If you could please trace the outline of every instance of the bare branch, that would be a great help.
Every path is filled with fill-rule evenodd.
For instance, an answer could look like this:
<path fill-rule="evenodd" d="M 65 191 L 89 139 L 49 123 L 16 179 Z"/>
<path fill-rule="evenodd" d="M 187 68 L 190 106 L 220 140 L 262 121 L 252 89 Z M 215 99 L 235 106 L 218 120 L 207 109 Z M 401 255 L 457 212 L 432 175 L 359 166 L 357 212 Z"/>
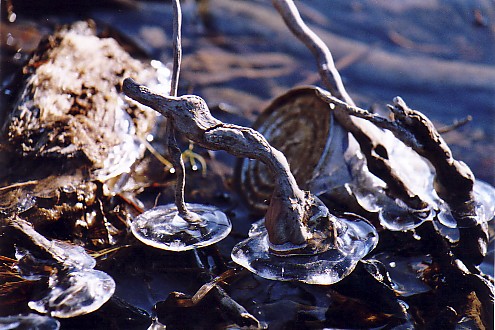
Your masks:
<path fill-rule="evenodd" d="M 333 110 L 337 120 L 348 132 L 350 132 L 359 144 L 361 151 L 366 158 L 368 168 L 370 172 L 384 181 L 387 185 L 391 194 L 399 198 L 412 208 L 417 209 L 423 209 L 428 205 L 409 189 L 392 167 L 388 158 L 387 150 L 380 142 L 381 133 L 376 127 L 365 120 L 351 117 L 347 110 L 342 107 L 338 107 Z M 287 25 L 296 37 L 306 45 L 316 58 L 319 72 L 322 80 L 326 88 L 330 90 L 332 94 L 346 102 L 349 106 L 354 106 L 354 103 L 344 88 L 340 75 L 336 68 L 330 51 L 320 38 L 306 25 L 300 16 L 297 9 L 292 0 L 272 0 L 273 5 L 277 9 Z M 357 149 L 353 152 L 360 152 Z"/>
<path fill-rule="evenodd" d="M 441 134 L 447 133 L 457 129 L 463 126 L 472 121 L 472 119 L 473 119 L 471 115 L 469 115 L 464 118 L 460 120 L 455 120 L 452 124 L 442 127 L 438 128 L 437 131 Z"/>
<path fill-rule="evenodd" d="M 305 23 L 302 19 L 295 5 L 292 0 L 272 0 L 273 5 L 278 11 L 284 20 L 286 24 L 295 36 L 308 47 L 315 57 L 317 61 L 318 69 L 321 77 L 326 87 L 337 97 L 343 100 L 350 105 L 354 105 L 354 103 L 346 91 L 339 73 L 336 67 L 331 53 L 324 43 Z"/>
<path fill-rule="evenodd" d="M 256 159 L 264 163 L 274 175 L 276 184 L 265 219 L 265 223 L 272 249 L 287 244 L 298 249 L 306 247 L 307 243 L 304 224 L 312 215 L 313 198 L 309 196 L 298 187 L 295 179 L 283 154 L 272 147 L 260 133 L 250 128 L 224 123 L 212 116 L 206 103 L 202 98 L 194 95 L 184 95 L 180 97 L 174 97 L 155 94 L 145 87 L 137 84 L 128 77 L 123 84 L 123 89 L 126 95 L 145 105 L 149 106 L 163 115 L 174 124 L 176 130 L 190 140 L 201 146 L 211 150 L 224 150 L 235 156 Z"/>
<path fill-rule="evenodd" d="M 440 197 L 448 203 L 460 225 L 465 226 L 471 226 L 475 223 L 472 218 L 475 213 L 472 193 L 474 182 L 474 176 L 468 166 L 454 159 L 450 149 L 430 120 L 423 114 L 416 110 L 410 109 L 400 97 L 394 98 L 394 105 L 389 107 L 394 116 L 394 120 L 392 121 L 346 103 L 334 97 L 328 92 L 321 89 L 317 89 L 318 96 L 336 110 L 345 112 L 349 115 L 358 117 L 369 121 L 378 127 L 389 130 L 401 141 L 430 162 L 435 169 L 435 182 L 434 187 Z"/>

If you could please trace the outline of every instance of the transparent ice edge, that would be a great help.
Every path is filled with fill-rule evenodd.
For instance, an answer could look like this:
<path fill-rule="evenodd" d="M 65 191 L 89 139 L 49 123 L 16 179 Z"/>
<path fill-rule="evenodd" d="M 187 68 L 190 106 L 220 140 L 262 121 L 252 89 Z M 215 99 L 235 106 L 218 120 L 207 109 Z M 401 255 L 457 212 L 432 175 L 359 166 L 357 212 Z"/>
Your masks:
<path fill-rule="evenodd" d="M 272 280 L 289 281 L 298 281 L 310 284 L 329 285 L 339 281 L 352 272 L 358 262 L 374 248 L 378 241 L 378 235 L 375 228 L 364 219 L 353 215 L 354 219 L 337 218 L 341 231 L 337 239 L 338 243 L 325 252 L 311 255 L 299 255 L 281 256 L 274 254 L 270 251 L 268 237 L 265 227 L 257 223 L 254 235 L 236 245 L 231 254 L 233 261 L 261 277 Z"/>
<path fill-rule="evenodd" d="M 60 327 L 60 322 L 57 320 L 48 316 L 39 315 L 37 314 L 32 313 L 25 315 L 15 315 L 0 317 L 0 330 L 17 329 L 26 329 L 49 330 L 58 330 Z"/>
<path fill-rule="evenodd" d="M 214 244 L 220 241 L 230 233 L 232 226 L 230 221 L 226 215 L 216 207 L 199 204 L 186 203 L 189 211 L 198 215 L 202 221 L 191 223 L 180 217 L 175 204 L 169 204 L 153 208 L 143 213 L 134 219 L 130 225 L 133 235 L 139 240 L 145 244 L 156 248 L 178 252 L 185 251 Z"/>
<path fill-rule="evenodd" d="M 114 293 L 116 284 L 112 277 L 104 272 L 92 269 L 85 269 L 66 272 L 55 273 L 50 276 L 49 283 L 49 291 L 42 299 L 35 301 L 31 301 L 27 304 L 30 308 L 40 313 L 46 313 L 53 317 L 62 318 L 69 318 L 90 313 L 100 308 L 103 304 L 107 302 Z"/>
<path fill-rule="evenodd" d="M 346 184 L 346 189 L 354 195 L 359 205 L 369 212 L 373 212 L 378 213 L 380 222 L 384 228 L 394 231 L 401 231 L 414 229 L 426 221 L 432 220 L 440 228 L 451 237 L 458 236 L 453 232 L 458 229 L 457 221 L 451 213 L 449 206 L 433 192 L 429 201 L 428 214 L 411 209 L 399 200 L 394 200 L 380 191 L 380 187 L 370 188 L 360 188 L 353 184 Z M 488 184 L 480 180 L 476 180 L 473 188 L 475 203 L 476 220 L 478 224 L 490 221 L 495 217 L 495 188 Z"/>

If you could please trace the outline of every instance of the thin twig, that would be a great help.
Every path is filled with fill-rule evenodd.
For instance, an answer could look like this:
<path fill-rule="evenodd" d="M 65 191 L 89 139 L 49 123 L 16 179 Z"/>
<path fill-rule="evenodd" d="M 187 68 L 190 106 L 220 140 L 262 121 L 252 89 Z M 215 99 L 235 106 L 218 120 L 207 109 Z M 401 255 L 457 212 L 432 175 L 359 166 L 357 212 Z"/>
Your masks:
<path fill-rule="evenodd" d="M 95 258 L 96 259 L 100 258 L 114 252 L 121 250 L 121 249 L 131 247 L 131 245 L 123 245 L 121 246 L 112 247 L 96 251 L 87 251 L 91 257 Z"/>
<path fill-rule="evenodd" d="M 173 67 L 171 80 L 170 95 L 173 96 L 177 96 L 179 76 L 182 56 L 181 37 L 182 14 L 179 0 L 173 0 L 172 2 L 174 11 L 173 28 Z"/>
<path fill-rule="evenodd" d="M 142 139 L 142 141 L 145 146 L 157 160 L 161 163 L 167 168 L 173 168 L 173 164 L 163 157 L 149 142 L 144 139 Z"/>
<path fill-rule="evenodd" d="M 185 168 L 180 148 L 178 146 L 175 135 L 175 131 L 172 123 L 169 119 L 167 123 L 167 134 L 168 150 L 172 164 L 173 164 L 176 174 L 175 201 L 179 214 L 184 218 L 188 218 L 189 212 L 186 207 L 184 195 L 185 185 Z M 174 11 L 173 28 L 173 65 L 170 94 L 172 96 L 177 96 L 178 84 L 182 54 L 181 41 L 181 36 L 182 14 L 179 0 L 173 0 L 172 2 Z"/>
<path fill-rule="evenodd" d="M 281 15 L 287 26 L 297 38 L 307 46 L 316 58 L 319 72 L 322 79 L 326 87 L 337 97 L 343 100 L 350 105 L 354 105 L 353 101 L 346 91 L 339 73 L 335 66 L 331 52 L 321 39 L 308 27 L 302 19 L 295 5 L 292 0 L 272 0 L 273 5 Z"/>
<path fill-rule="evenodd" d="M 131 206 L 134 210 L 140 214 L 144 212 L 144 209 L 140 206 L 134 201 L 130 198 L 126 197 L 125 194 L 120 192 L 120 193 L 115 194 L 119 197 L 127 204 Z M 126 221 L 123 221 L 123 223 L 126 223 Z"/>
<path fill-rule="evenodd" d="M 383 129 L 394 130 L 394 123 L 376 114 L 370 112 L 366 110 L 346 103 L 340 100 L 333 96 L 328 92 L 322 89 L 317 88 L 318 95 L 321 99 L 329 104 L 333 111 L 338 109 L 345 112 L 349 115 L 367 120 L 368 121 Z"/>
<path fill-rule="evenodd" d="M 460 120 L 456 120 L 451 124 L 437 129 L 438 133 L 442 134 L 450 132 L 459 128 L 472 121 L 472 119 L 473 119 L 471 115 L 469 115 L 464 118 Z"/>
<path fill-rule="evenodd" d="M 6 186 L 0 188 L 0 191 L 9 190 L 9 189 L 13 189 L 25 186 L 38 184 L 38 180 L 31 180 L 24 182 L 16 183 Z"/>

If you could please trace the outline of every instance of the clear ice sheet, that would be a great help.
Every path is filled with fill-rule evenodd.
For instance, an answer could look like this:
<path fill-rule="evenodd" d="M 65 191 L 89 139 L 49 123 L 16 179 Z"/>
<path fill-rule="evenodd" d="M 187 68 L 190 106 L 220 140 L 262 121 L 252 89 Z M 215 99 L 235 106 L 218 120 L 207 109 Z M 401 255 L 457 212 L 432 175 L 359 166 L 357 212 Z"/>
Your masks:
<path fill-rule="evenodd" d="M 410 230 L 415 228 L 425 221 L 433 219 L 435 212 L 432 206 L 437 205 L 437 201 L 441 201 L 436 194 L 433 188 L 433 174 L 432 170 L 425 161 L 408 147 L 399 141 L 392 145 L 393 137 L 388 131 L 385 145 L 389 151 L 390 161 L 394 161 L 394 170 L 396 163 L 400 177 L 412 177 L 405 169 L 408 165 L 414 172 L 414 180 L 407 179 L 407 183 L 411 190 L 429 204 L 430 208 L 419 211 L 409 208 L 406 204 L 399 200 L 391 197 L 385 192 L 386 184 L 380 179 L 376 177 L 368 170 L 364 157 L 358 154 L 353 155 L 349 162 L 353 178 L 353 181 L 345 185 L 346 189 L 355 196 L 356 200 L 360 206 L 367 211 L 377 213 L 381 223 L 384 228 L 394 231 Z M 404 159 L 407 159 L 407 166 L 406 165 Z"/>
<path fill-rule="evenodd" d="M 348 146 L 348 132 L 335 120 L 333 112 L 331 114 L 331 127 L 325 148 L 322 153 L 322 157 L 313 171 L 313 176 L 309 183 L 309 190 L 315 195 L 319 195 L 342 185 L 351 180 L 351 175 L 347 167 L 344 156 L 346 150 Z"/>
<path fill-rule="evenodd" d="M 345 185 L 346 189 L 355 196 L 357 203 L 367 211 L 378 213 L 381 225 L 388 230 L 397 231 L 412 230 L 426 221 L 432 220 L 438 231 L 452 242 L 457 241 L 459 236 L 457 222 L 451 213 L 449 206 L 438 196 L 433 186 L 434 176 L 434 171 L 427 161 L 415 153 L 401 142 L 393 138 L 392 134 L 388 132 L 389 139 L 385 139 L 385 144 L 389 153 L 390 161 L 400 177 L 404 179 L 408 187 L 424 201 L 428 203 L 428 208 L 418 211 L 409 207 L 402 201 L 388 196 L 385 190 L 386 186 L 384 182 L 373 175 L 368 170 L 363 156 L 358 154 L 353 155 L 348 159 L 351 169 L 353 180 Z M 477 222 L 481 223 L 492 220 L 495 214 L 495 187 L 476 179 L 474 186 L 474 196 L 476 203 Z"/>
<path fill-rule="evenodd" d="M 113 294 L 115 290 L 115 282 L 109 275 L 101 271 L 90 269 L 84 269 L 82 270 L 74 270 L 66 272 L 62 271 L 51 275 L 49 279 L 49 291 L 42 299 L 35 301 L 31 301 L 27 304 L 30 308 L 40 313 L 46 313 L 54 317 L 61 318 L 68 318 L 90 313 L 100 308 Z"/>
<path fill-rule="evenodd" d="M 269 249 L 269 243 L 266 228 L 259 222 L 251 229 L 249 238 L 237 244 L 232 251 L 231 255 L 234 262 L 246 268 L 252 272 L 266 279 L 285 281 L 298 281 L 310 284 L 329 285 L 339 281 L 352 272 L 358 262 L 375 247 L 378 241 L 378 235 L 375 228 L 364 219 L 352 214 L 347 214 L 345 218 L 335 218 L 334 222 L 338 222 L 339 233 L 335 245 L 325 252 L 311 255 L 299 255 L 281 256 L 273 254 Z"/>
<path fill-rule="evenodd" d="M 484 182 L 480 180 L 476 180 L 474 187 L 474 191 L 475 199 L 477 203 L 477 207 L 476 209 L 478 217 L 478 222 L 487 222 L 492 220 L 495 216 L 495 188 L 489 184 Z"/>
<path fill-rule="evenodd" d="M 139 140 L 136 136 L 136 132 L 132 119 L 124 109 L 123 101 L 119 98 L 117 100 L 118 106 L 115 110 L 115 116 L 114 131 L 120 133 L 121 143 L 113 146 L 109 151 L 107 157 L 103 163 L 103 167 L 93 172 L 97 179 L 103 182 L 129 171 L 131 167 L 137 159 L 141 158 L 144 153 L 145 149 L 144 145 Z"/>
<path fill-rule="evenodd" d="M 143 156 L 145 149 L 140 137 L 136 136 L 136 128 L 131 117 L 126 113 L 122 98 L 117 98 L 118 105 L 115 111 L 115 117 L 114 131 L 120 133 L 121 143 L 112 147 L 108 154 L 101 169 L 93 171 L 98 180 L 103 182 L 120 175 L 129 171 L 132 165 Z M 156 81 L 151 81 L 149 85 L 151 89 L 157 91 L 170 90 L 171 78 L 171 71 L 161 62 L 153 59 L 150 64 L 155 69 Z"/>
<path fill-rule="evenodd" d="M 161 249 L 173 251 L 184 251 L 206 246 L 219 242 L 228 235 L 232 227 L 231 223 L 227 216 L 222 211 L 215 207 L 199 204 L 186 203 L 188 210 L 198 215 L 201 221 L 192 223 L 188 222 L 179 216 L 175 204 L 170 204 L 156 207 L 144 212 L 133 220 L 130 225 L 133 235 L 142 242 L 150 246 Z"/>
<path fill-rule="evenodd" d="M 83 247 L 62 241 L 58 240 L 51 240 L 52 247 L 49 251 L 57 251 L 57 256 L 59 261 L 63 263 L 67 267 L 73 267 L 79 269 L 87 269 L 94 268 L 96 264 L 96 260 L 87 253 Z"/>

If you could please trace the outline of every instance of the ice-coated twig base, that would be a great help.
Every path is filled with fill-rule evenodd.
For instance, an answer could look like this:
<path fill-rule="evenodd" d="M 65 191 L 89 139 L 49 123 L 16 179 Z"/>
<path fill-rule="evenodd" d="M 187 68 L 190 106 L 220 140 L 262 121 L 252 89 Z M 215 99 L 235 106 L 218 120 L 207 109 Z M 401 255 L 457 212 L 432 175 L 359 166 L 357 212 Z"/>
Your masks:
<path fill-rule="evenodd" d="M 198 216 L 199 221 L 189 222 L 180 217 L 175 204 L 169 204 L 153 208 L 143 213 L 134 219 L 130 225 L 133 235 L 139 240 L 147 245 L 157 248 L 172 251 L 184 251 L 211 245 L 218 242 L 227 236 L 231 230 L 232 226 L 230 221 L 226 215 L 216 207 L 199 204 L 186 203 L 187 207 L 190 212 Z"/>
<path fill-rule="evenodd" d="M 233 261 L 254 273 L 266 279 L 285 281 L 298 281 L 310 284 L 329 285 L 339 281 L 352 272 L 357 263 L 361 259 L 375 247 L 378 241 L 378 235 L 375 228 L 366 220 L 354 214 L 345 214 L 345 218 L 334 218 L 334 224 L 336 232 L 334 245 L 322 253 L 308 254 L 292 254 L 287 256 L 276 254 L 271 251 L 267 233 L 262 221 L 255 224 L 250 232 L 251 237 L 239 243 L 234 248 L 231 255 Z"/>

